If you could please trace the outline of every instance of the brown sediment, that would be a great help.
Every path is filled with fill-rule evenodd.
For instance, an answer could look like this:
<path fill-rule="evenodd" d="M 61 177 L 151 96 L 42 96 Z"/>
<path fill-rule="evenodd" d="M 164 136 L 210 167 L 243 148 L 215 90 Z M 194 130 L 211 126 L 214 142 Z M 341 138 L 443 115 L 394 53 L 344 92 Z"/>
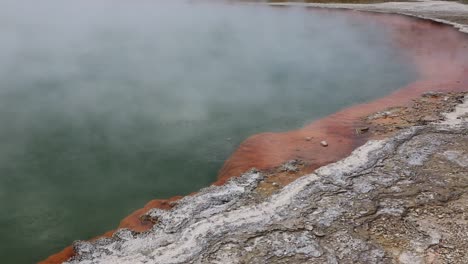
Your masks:
<path fill-rule="evenodd" d="M 213 185 L 223 185 L 229 178 L 237 176 L 254 167 L 260 170 L 268 170 L 278 167 L 286 161 L 291 160 L 300 160 L 304 162 L 299 173 L 279 173 L 269 179 L 280 186 L 287 184 L 296 178 L 319 167 L 339 160 L 347 156 L 356 148 L 362 145 L 373 135 L 378 135 L 378 121 L 369 122 L 367 118 L 372 114 L 393 107 L 400 107 L 408 112 L 412 109 L 407 107 L 415 104 L 413 100 L 428 91 L 468 91 L 468 40 L 467 36 L 446 25 L 398 15 L 379 14 L 351 11 L 327 11 L 322 12 L 333 12 L 354 19 L 364 19 L 365 21 L 378 24 L 391 35 L 394 44 L 413 63 L 418 74 L 418 80 L 383 98 L 367 103 L 353 106 L 340 111 L 297 130 L 281 133 L 264 133 L 255 135 L 245 140 L 226 162 L 220 171 L 217 180 Z M 142 217 L 150 208 L 170 209 L 180 197 L 175 197 L 165 200 L 153 200 L 120 222 L 119 228 L 128 228 L 138 232 L 146 231 L 153 225 L 153 221 Z M 68 247 L 61 252 L 51 256 L 42 262 L 42 264 L 60 263 L 70 258 L 74 253 L 72 247 Z M 266 183 L 265 192 L 270 192 L 274 189 Z M 324 147 L 319 143 L 324 140 L 328 142 L 328 146 Z M 102 236 L 111 236 L 114 231 L 110 231 Z M 401 127 L 394 125 L 395 130 Z M 373 131 L 367 133 L 366 128 Z M 366 78 L 365 72 L 361 78 Z"/>
<path fill-rule="evenodd" d="M 421 125 L 425 125 L 429 123 L 441 121 L 445 119 L 444 113 L 453 112 L 457 105 L 462 104 L 467 93 L 468 92 L 449 92 L 445 93 L 441 92 L 429 92 L 424 94 L 419 98 L 415 99 L 410 106 L 391 107 L 382 112 L 378 112 L 367 117 L 366 119 L 370 133 L 370 137 L 373 139 L 381 139 L 391 136 L 401 129 Z"/>
<path fill-rule="evenodd" d="M 72 257 L 75 253 L 73 249 L 73 246 L 69 246 L 59 252 L 50 256 L 46 259 L 42 261 L 38 262 L 38 264 L 52 264 L 61 263 L 67 260 Z M 91 239 L 89 240 L 92 241 L 96 240 L 100 238 L 110 237 L 114 234 L 115 230 L 111 230 L 101 235 Z"/>
<path fill-rule="evenodd" d="M 73 256 L 75 254 L 72 246 L 69 246 L 67 247 L 61 251 L 48 257 L 48 258 L 44 260 L 39 262 L 39 264 L 50 264 L 61 263 L 67 260 Z"/>

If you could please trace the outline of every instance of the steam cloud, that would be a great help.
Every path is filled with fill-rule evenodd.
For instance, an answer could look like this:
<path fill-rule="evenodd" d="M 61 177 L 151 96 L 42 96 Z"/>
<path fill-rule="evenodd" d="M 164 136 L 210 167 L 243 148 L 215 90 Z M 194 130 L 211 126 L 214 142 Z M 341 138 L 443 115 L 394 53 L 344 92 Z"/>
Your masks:
<path fill-rule="evenodd" d="M 292 129 L 351 104 L 380 96 L 407 83 L 412 76 L 391 47 L 383 29 L 348 17 L 293 8 L 283 9 L 251 6 L 208 3 L 189 4 L 181 1 L 67 0 L 48 0 L 36 1 L 0 0 L 0 176 L 0 209 L 11 214 L 2 214 L 0 229 L 7 254 L 3 259 L 24 254 L 14 251 L 27 250 L 34 258 L 43 257 L 75 239 L 88 237 L 114 227 L 119 219 L 152 198 L 188 193 L 206 185 L 214 179 L 217 170 L 239 142 L 254 133 Z"/>

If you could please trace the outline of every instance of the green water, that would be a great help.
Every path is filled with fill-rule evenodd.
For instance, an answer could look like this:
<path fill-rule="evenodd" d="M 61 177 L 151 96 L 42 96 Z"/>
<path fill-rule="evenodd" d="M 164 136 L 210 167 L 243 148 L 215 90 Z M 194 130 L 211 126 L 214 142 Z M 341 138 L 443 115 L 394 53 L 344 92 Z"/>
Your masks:
<path fill-rule="evenodd" d="M 30 263 L 40 260 L 70 244 L 73 240 L 90 238 L 116 227 L 121 219 L 150 200 L 190 193 L 213 182 L 223 162 L 242 140 L 255 133 L 293 129 L 350 105 L 380 97 L 410 82 L 414 77 L 408 62 L 393 49 L 385 30 L 368 21 L 361 21 L 345 16 L 293 9 L 276 9 L 264 7 L 202 4 L 194 5 L 153 3 L 149 1 L 41 1 L 40 5 L 30 2 L 0 0 L 0 210 L 0 258 L 2 263 Z"/>

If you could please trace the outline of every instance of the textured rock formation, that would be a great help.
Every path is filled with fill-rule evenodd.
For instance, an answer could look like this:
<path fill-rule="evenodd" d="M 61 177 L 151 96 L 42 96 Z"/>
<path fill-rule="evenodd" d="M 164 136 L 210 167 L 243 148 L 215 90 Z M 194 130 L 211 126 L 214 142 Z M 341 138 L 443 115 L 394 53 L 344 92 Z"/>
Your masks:
<path fill-rule="evenodd" d="M 77 242 L 73 245 L 77 254 L 69 263 L 321 263 L 468 263 L 468 233 L 468 101 L 456 108 L 442 124 L 431 123 L 426 125 L 410 127 L 385 140 L 372 140 L 356 150 L 348 157 L 338 162 L 322 167 L 311 174 L 303 176 L 267 197 L 258 194 L 258 186 L 268 177 L 257 171 L 251 171 L 220 186 L 207 188 L 192 196 L 179 200 L 171 210 L 153 209 L 146 215 L 156 223 L 150 231 L 138 233 L 122 228 L 110 238 L 99 239 L 94 242 Z M 294 170 L 294 163 L 284 166 L 284 170 Z"/>

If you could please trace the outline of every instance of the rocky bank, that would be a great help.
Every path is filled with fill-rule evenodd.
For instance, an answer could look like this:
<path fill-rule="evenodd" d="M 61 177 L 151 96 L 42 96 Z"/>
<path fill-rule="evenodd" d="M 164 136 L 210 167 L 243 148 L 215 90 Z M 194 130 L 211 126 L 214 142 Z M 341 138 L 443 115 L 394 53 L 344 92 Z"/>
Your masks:
<path fill-rule="evenodd" d="M 322 263 L 468 263 L 468 143 L 468 99 L 438 122 L 409 127 L 384 140 L 372 140 L 354 151 L 349 157 L 318 169 L 281 188 L 281 185 L 269 195 L 264 195 L 259 187 L 269 176 L 254 170 L 231 180 L 226 185 L 206 188 L 194 195 L 178 200 L 171 210 L 152 209 L 146 215 L 156 223 L 149 232 L 138 233 L 122 228 L 110 238 L 103 238 L 93 242 L 78 241 L 73 245 L 77 254 L 68 263 Z M 300 162 L 289 162 L 277 171 L 294 173 L 300 169 Z"/>

